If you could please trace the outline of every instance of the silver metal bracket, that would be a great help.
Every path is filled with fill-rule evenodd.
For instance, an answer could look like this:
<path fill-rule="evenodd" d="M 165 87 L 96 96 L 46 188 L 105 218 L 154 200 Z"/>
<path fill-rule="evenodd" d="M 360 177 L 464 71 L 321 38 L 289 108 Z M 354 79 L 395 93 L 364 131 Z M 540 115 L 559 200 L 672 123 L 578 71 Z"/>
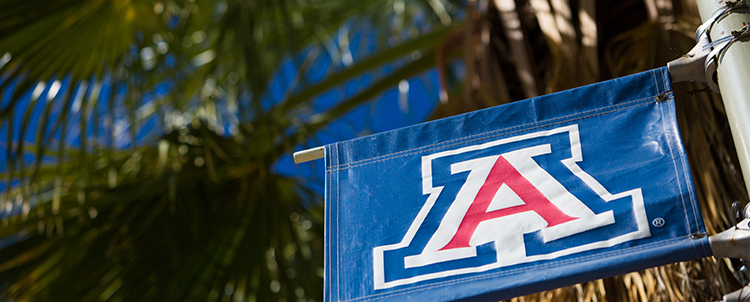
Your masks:
<path fill-rule="evenodd" d="M 749 294 L 750 296 L 750 285 L 748 285 L 740 289 L 728 294 L 724 295 L 721 301 L 718 302 L 737 302 L 746 301 L 748 297 Z"/>
<path fill-rule="evenodd" d="M 734 31 L 729 35 L 723 37 L 712 41 L 710 33 L 715 23 L 737 10 L 749 8 L 746 0 L 738 1 L 727 1 L 725 7 L 717 12 L 696 30 L 696 46 L 687 54 L 667 64 L 673 82 L 694 81 L 706 82 L 713 91 L 719 93 L 717 71 L 717 64 L 723 52 L 732 44 L 738 40 L 750 36 L 750 31 L 746 25 L 738 31 Z"/>
<path fill-rule="evenodd" d="M 696 32 L 696 46 L 692 49 L 688 53 L 677 59 L 672 61 L 667 64 L 670 75 L 673 82 L 696 81 L 704 82 L 707 81 L 705 65 L 706 58 L 711 50 L 708 46 L 710 42 L 709 41 L 708 35 L 705 30 L 702 30 L 705 25 L 704 23 Z"/>
<path fill-rule="evenodd" d="M 731 220 L 735 223 L 735 226 L 723 232 L 709 237 L 710 246 L 715 258 L 733 258 L 750 259 L 750 203 L 745 207 L 743 212 L 739 210 L 740 202 L 736 201 L 732 205 L 732 211 L 730 215 Z M 738 219 L 743 219 L 739 222 L 735 221 Z"/>
<path fill-rule="evenodd" d="M 718 234 L 709 237 L 710 246 L 715 258 L 735 258 L 750 259 L 750 218 L 746 218 L 739 222 L 736 226 Z"/>

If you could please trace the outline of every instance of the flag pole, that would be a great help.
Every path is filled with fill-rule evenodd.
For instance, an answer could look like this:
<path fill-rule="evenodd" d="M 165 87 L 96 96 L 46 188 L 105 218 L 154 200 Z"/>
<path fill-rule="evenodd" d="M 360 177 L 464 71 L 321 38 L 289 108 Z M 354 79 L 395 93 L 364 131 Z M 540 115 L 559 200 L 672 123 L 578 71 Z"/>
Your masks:
<path fill-rule="evenodd" d="M 707 49 L 711 52 L 705 57 L 705 75 L 710 87 L 721 94 L 744 179 L 746 188 L 750 190 L 750 84 L 750 43 L 747 43 L 750 24 L 750 13 L 745 0 L 736 1 L 718 0 L 696 0 L 703 25 L 699 28 L 698 37 L 703 30 L 707 31 L 710 42 L 731 41 L 723 46 L 702 47 L 707 41 L 697 37 L 699 46 L 695 50 L 695 57 L 704 56 Z M 744 215 L 745 219 L 726 231 L 709 237 L 711 248 L 715 258 L 735 258 L 750 259 L 750 204 L 745 208 Z M 743 291 L 750 289 L 748 284 L 746 287 L 723 296 L 722 302 L 741 301 Z M 690 73 L 690 68 L 684 67 L 685 73 Z"/>
<path fill-rule="evenodd" d="M 716 58 L 716 77 L 735 144 L 746 187 L 750 190 L 750 45 L 745 38 L 731 44 L 718 54 Z M 718 18 L 712 25 L 708 34 L 712 41 L 716 41 L 724 37 L 729 36 L 740 31 L 750 23 L 750 14 L 747 9 L 732 11 L 723 18 Z M 712 19 L 714 15 L 726 10 L 728 6 L 735 4 L 744 5 L 746 1 L 696 0 L 702 22 Z"/>
<path fill-rule="evenodd" d="M 317 148 L 312 148 L 296 152 L 293 155 L 294 162 L 297 164 L 318 159 L 323 158 L 325 154 L 325 147 L 315 147 Z"/>

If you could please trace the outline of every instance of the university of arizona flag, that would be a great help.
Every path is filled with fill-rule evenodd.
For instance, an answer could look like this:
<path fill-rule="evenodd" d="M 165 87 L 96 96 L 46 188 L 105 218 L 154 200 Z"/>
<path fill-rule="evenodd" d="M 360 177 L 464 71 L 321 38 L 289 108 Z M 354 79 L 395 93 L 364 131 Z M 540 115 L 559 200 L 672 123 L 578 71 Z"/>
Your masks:
<path fill-rule="evenodd" d="M 666 67 L 596 84 L 326 146 L 326 216 L 325 301 L 392 301 L 499 300 L 665 264 L 710 256 L 711 252 L 698 208 L 686 158 L 676 123 L 673 97 Z"/>

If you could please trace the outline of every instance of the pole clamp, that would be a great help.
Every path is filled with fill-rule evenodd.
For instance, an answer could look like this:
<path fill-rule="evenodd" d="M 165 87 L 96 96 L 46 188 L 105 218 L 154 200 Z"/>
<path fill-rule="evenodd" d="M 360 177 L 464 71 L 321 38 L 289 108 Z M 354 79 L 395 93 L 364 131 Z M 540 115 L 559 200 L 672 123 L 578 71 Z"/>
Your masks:
<path fill-rule="evenodd" d="M 705 61 L 705 71 L 709 87 L 714 91 L 718 93 L 719 92 L 717 66 L 726 50 L 737 41 L 745 38 L 750 37 L 750 27 L 747 25 L 736 31 L 732 31 L 730 35 L 721 38 L 716 41 L 717 43 L 713 46 L 711 51 Z"/>
<path fill-rule="evenodd" d="M 711 30 L 715 24 L 737 10 L 749 8 L 747 0 L 740 0 L 738 1 L 727 1 L 724 8 L 720 9 L 697 29 L 695 34 L 696 46 L 686 54 L 679 58 L 668 63 L 668 68 L 673 82 L 694 81 L 707 82 L 709 87 L 715 92 L 719 92 L 717 71 L 717 63 L 720 61 L 723 54 L 732 44 L 739 40 L 750 36 L 750 29 L 747 24 L 739 30 L 731 32 L 731 34 L 715 40 L 711 39 L 710 34 Z"/>

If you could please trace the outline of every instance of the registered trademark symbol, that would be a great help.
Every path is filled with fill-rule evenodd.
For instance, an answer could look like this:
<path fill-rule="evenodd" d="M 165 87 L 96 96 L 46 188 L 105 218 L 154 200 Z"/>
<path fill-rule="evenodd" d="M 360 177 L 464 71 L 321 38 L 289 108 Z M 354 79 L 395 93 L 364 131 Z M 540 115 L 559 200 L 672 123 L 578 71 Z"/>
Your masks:
<path fill-rule="evenodd" d="M 665 220 L 663 218 L 659 217 L 660 218 L 657 218 L 652 221 L 652 225 L 656 227 L 661 227 L 665 225 Z"/>

